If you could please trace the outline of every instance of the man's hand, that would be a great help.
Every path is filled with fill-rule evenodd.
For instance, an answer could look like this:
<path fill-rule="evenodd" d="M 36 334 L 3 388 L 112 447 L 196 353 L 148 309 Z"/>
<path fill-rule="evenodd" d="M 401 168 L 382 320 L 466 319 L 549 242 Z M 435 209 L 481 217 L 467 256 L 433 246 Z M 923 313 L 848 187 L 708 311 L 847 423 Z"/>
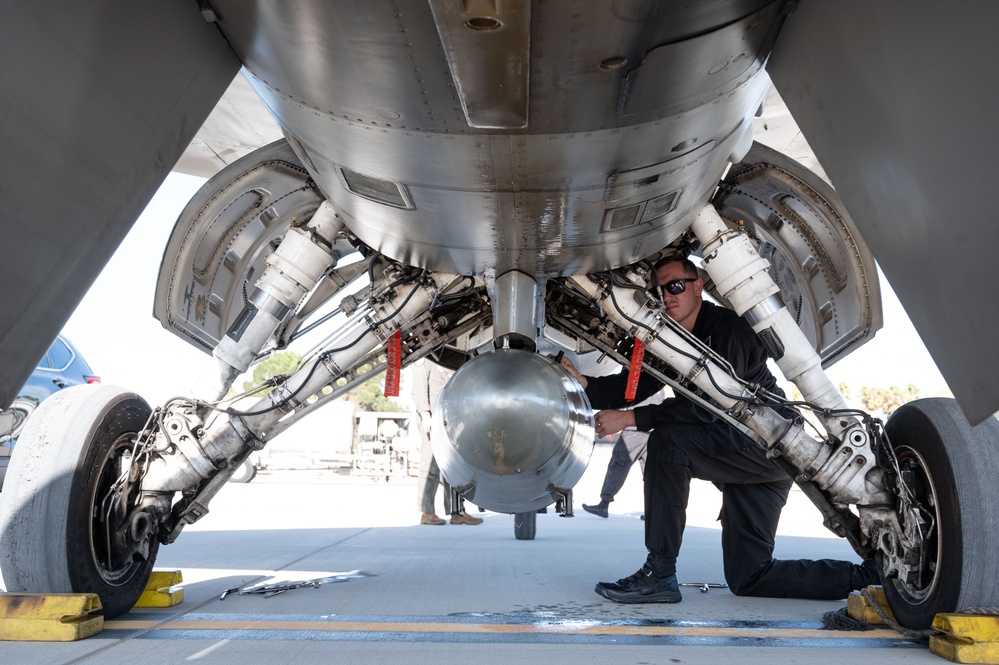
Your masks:
<path fill-rule="evenodd" d="M 580 383 L 581 387 L 585 390 L 588 385 L 587 379 L 582 375 L 568 358 L 564 356 L 557 362 L 566 370 Z M 549 355 L 552 360 L 556 360 L 556 357 Z"/>
<path fill-rule="evenodd" d="M 635 427 L 635 419 L 634 412 L 630 410 L 604 410 L 597 413 L 595 419 L 596 435 L 600 437 L 613 435 L 628 427 Z"/>

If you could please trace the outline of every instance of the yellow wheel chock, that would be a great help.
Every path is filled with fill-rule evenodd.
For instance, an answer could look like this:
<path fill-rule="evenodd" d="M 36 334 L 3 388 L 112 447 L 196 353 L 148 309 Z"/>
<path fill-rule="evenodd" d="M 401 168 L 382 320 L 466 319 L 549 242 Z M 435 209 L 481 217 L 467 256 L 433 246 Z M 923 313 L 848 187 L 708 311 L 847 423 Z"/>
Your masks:
<path fill-rule="evenodd" d="M 184 598 L 184 590 L 171 588 L 183 582 L 181 571 L 176 570 L 170 571 L 153 571 L 150 576 L 145 588 L 134 607 L 171 607 L 182 602 Z"/>
<path fill-rule="evenodd" d="M 942 613 L 936 615 L 932 626 L 945 634 L 930 636 L 930 649 L 935 654 L 957 663 L 999 664 L 999 616 L 987 615 L 955 614 Z"/>
<path fill-rule="evenodd" d="M 873 625 L 881 625 L 885 623 L 881 617 L 861 591 L 852 591 L 848 597 L 847 602 L 847 615 L 854 620 Z M 879 586 L 868 586 L 865 590 L 871 593 L 879 608 L 885 612 L 891 620 L 895 620 L 894 616 L 888 606 L 883 587 Z"/>
<path fill-rule="evenodd" d="M 75 641 L 97 634 L 103 629 L 104 616 L 90 614 L 102 608 L 99 597 L 92 593 L 41 594 L 37 593 L 0 593 L 0 640 L 11 641 Z"/>

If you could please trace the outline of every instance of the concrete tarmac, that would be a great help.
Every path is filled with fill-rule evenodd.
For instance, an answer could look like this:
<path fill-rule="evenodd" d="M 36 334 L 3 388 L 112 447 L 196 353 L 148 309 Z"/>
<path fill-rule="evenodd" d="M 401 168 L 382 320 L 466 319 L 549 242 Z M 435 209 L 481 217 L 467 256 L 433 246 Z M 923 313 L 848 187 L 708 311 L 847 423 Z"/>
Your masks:
<path fill-rule="evenodd" d="M 365 478 L 313 471 L 262 472 L 252 483 L 226 486 L 212 503 L 210 514 L 160 551 L 156 568 L 183 572 L 184 602 L 166 609 L 138 609 L 106 624 L 98 635 L 73 643 L 0 642 L 0 664 L 57 665 L 133 662 L 148 665 L 174 663 L 420 663 L 712 663 L 840 663 L 854 659 L 912 663 L 944 661 L 930 652 L 926 642 L 885 629 L 859 632 L 821 630 L 823 614 L 841 609 L 846 602 L 741 598 L 724 589 L 685 587 L 683 602 L 673 605 L 618 605 L 594 594 L 594 583 L 632 574 L 644 562 L 641 473 L 636 466 L 605 520 L 584 512 L 580 504 L 597 501 L 611 446 L 598 445 L 585 475 L 575 489 L 576 517 L 562 519 L 552 512 L 537 515 L 537 536 L 531 541 L 515 540 L 512 515 L 472 512 L 485 519 L 482 525 L 419 526 L 415 478 Z M 687 530 L 677 572 L 681 583 L 724 583 L 717 521 L 720 495 L 710 484 L 697 482 L 692 489 Z M 849 546 L 822 527 L 816 510 L 794 490 L 779 527 L 778 558 L 857 558 Z M 287 583 L 315 583 L 272 595 L 244 592 L 257 585 Z"/>

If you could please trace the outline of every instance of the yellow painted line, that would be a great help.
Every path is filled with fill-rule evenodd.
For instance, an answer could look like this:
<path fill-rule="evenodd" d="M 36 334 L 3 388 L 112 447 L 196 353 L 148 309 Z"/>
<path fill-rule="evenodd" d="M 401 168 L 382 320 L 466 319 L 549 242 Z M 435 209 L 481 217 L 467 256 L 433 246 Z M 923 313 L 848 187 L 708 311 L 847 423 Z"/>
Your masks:
<path fill-rule="evenodd" d="M 884 629 L 861 632 L 797 628 L 680 627 L 658 626 L 592 625 L 548 623 L 484 623 L 361 622 L 351 621 L 270 621 L 248 620 L 179 620 L 164 624 L 154 621 L 120 619 L 107 623 L 106 628 L 130 630 L 261 630 L 359 632 L 530 634 L 605 635 L 702 637 L 756 637 L 792 639 L 837 639 L 841 638 L 898 639 L 903 637 L 895 631 Z"/>

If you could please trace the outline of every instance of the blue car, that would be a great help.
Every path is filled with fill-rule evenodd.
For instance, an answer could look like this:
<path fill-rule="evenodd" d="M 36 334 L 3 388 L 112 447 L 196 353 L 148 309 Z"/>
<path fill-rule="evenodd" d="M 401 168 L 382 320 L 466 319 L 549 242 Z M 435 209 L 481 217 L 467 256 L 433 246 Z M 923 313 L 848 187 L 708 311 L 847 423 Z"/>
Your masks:
<path fill-rule="evenodd" d="M 25 422 L 39 404 L 50 395 L 64 388 L 85 383 L 100 383 L 100 377 L 95 374 L 78 350 L 64 337 L 60 335 L 54 341 L 34 371 L 9 408 L 0 411 L 0 487 L 2 487 L 12 448 Z"/>

